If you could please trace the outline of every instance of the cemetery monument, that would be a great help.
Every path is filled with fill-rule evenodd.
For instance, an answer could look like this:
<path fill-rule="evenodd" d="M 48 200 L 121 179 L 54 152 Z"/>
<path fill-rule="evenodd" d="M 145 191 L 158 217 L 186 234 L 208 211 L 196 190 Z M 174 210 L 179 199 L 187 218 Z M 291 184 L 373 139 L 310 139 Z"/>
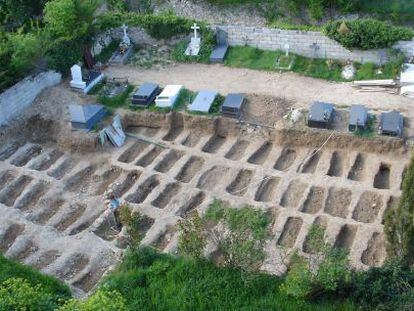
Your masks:
<path fill-rule="evenodd" d="M 185 55 L 190 56 L 196 56 L 199 54 L 201 43 L 201 38 L 197 36 L 197 30 L 201 29 L 200 28 L 195 22 L 191 29 L 194 30 L 194 37 L 192 37 L 190 42 L 185 52 Z"/>

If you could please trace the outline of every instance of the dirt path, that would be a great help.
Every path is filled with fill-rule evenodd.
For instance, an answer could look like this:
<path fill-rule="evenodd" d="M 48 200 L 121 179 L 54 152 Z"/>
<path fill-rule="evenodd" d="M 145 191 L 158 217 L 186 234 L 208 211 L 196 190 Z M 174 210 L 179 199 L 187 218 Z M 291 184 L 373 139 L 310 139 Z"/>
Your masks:
<path fill-rule="evenodd" d="M 177 65 L 159 70 L 150 69 L 146 70 L 128 66 L 116 67 L 111 67 L 106 70 L 107 76 L 126 77 L 135 85 L 147 81 L 157 82 L 162 85 L 169 84 L 182 84 L 192 90 L 213 89 L 225 94 L 232 92 L 255 93 L 287 98 L 297 101 L 297 107 L 308 107 L 315 99 L 334 103 L 338 105 L 348 105 L 362 103 L 372 109 L 381 110 L 399 109 L 406 117 L 413 117 L 414 101 L 405 97 L 383 93 L 362 93 L 352 88 L 350 84 L 330 82 L 301 76 L 294 73 L 280 73 L 231 68 L 220 65 L 186 64 Z"/>

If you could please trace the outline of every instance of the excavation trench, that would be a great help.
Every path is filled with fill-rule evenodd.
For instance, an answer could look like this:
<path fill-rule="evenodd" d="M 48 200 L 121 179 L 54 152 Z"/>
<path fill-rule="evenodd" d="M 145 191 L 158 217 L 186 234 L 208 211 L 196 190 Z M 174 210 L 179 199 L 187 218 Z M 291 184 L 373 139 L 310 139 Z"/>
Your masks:
<path fill-rule="evenodd" d="M 352 218 L 361 222 L 370 223 L 374 222 L 377 218 L 379 212 L 383 206 L 383 200 L 382 196 L 374 192 L 366 191 L 361 196 L 354 210 Z"/>
<path fill-rule="evenodd" d="M 134 161 L 148 146 L 149 145 L 142 142 L 136 142 L 131 146 L 119 156 L 118 161 L 125 163 L 130 163 Z"/>
<path fill-rule="evenodd" d="M 26 165 L 29 161 L 37 157 L 42 151 L 42 147 L 37 145 L 33 145 L 26 149 L 23 154 L 19 155 L 13 160 L 12 160 L 11 164 L 16 166 L 18 167 L 22 167 Z"/>
<path fill-rule="evenodd" d="M 184 183 L 189 183 L 193 178 L 201 169 L 204 164 L 204 159 L 200 157 L 192 156 L 184 165 L 176 177 L 176 181 L 177 180 Z"/>
<path fill-rule="evenodd" d="M 216 153 L 224 144 L 226 140 L 226 137 L 218 135 L 215 135 L 211 137 L 202 149 L 203 152 L 210 153 Z"/>
<path fill-rule="evenodd" d="M 201 191 L 195 195 L 190 198 L 183 206 L 181 206 L 178 212 L 178 215 L 184 218 L 186 218 L 199 206 L 203 203 L 206 197 L 205 193 Z"/>
<path fill-rule="evenodd" d="M 348 174 L 348 179 L 356 181 L 362 181 L 364 177 L 364 168 L 366 160 L 366 156 L 362 154 L 359 153 L 355 159 L 355 161 Z"/>
<path fill-rule="evenodd" d="M 351 248 L 354 241 L 355 236 L 357 232 L 357 226 L 348 224 L 347 224 L 343 226 L 342 226 L 338 235 L 335 242 L 334 247 L 338 248 L 342 248 L 348 251 L 350 251 Z"/>
<path fill-rule="evenodd" d="M 381 189 L 389 189 L 390 187 L 390 166 L 387 164 L 381 163 L 378 171 L 374 179 L 374 183 L 373 184 L 374 188 Z"/>
<path fill-rule="evenodd" d="M 241 170 L 233 181 L 226 189 L 228 193 L 229 193 L 236 196 L 243 196 L 247 192 L 248 188 L 253 176 L 253 172 L 250 170 Z"/>
<path fill-rule="evenodd" d="M 35 207 L 41 198 L 45 195 L 48 190 L 50 185 L 49 183 L 44 181 L 40 181 L 31 188 L 17 203 L 15 207 L 23 211 L 27 211 Z"/>
<path fill-rule="evenodd" d="M 160 184 L 160 180 L 158 176 L 157 175 L 153 175 L 145 180 L 141 185 L 139 185 L 135 192 L 127 196 L 126 199 L 127 201 L 132 203 L 139 204 L 145 201 L 145 200 L 152 191 Z"/>
<path fill-rule="evenodd" d="M 298 180 L 293 180 L 289 185 L 287 189 L 283 194 L 280 203 L 281 206 L 284 207 L 297 208 L 302 198 L 304 191 L 308 186 L 307 184 Z"/>
<path fill-rule="evenodd" d="M 386 257 L 385 240 L 383 235 L 375 231 L 372 236 L 368 242 L 367 248 L 363 251 L 361 259 L 362 263 L 369 266 L 374 267 L 380 267 L 383 263 Z"/>
<path fill-rule="evenodd" d="M 249 146 L 249 141 L 241 140 L 240 139 L 236 141 L 227 153 L 226 152 L 225 158 L 232 160 L 237 161 L 241 159 L 245 153 L 248 146 Z"/>
<path fill-rule="evenodd" d="M 271 150 L 272 150 L 273 144 L 270 142 L 265 142 L 248 160 L 249 163 L 259 165 L 264 163 L 268 157 Z"/>
<path fill-rule="evenodd" d="M 274 169 L 281 171 L 285 171 L 289 169 L 293 164 L 296 159 L 296 151 L 292 149 L 286 148 L 282 150 L 281 154 L 277 160 L 274 166 Z"/>
<path fill-rule="evenodd" d="M 0 194 L 0 202 L 6 205 L 7 206 L 12 207 L 14 204 L 17 198 L 22 194 L 26 187 L 30 184 L 33 179 L 32 177 L 25 175 L 19 177 L 3 190 Z"/>
<path fill-rule="evenodd" d="M 156 199 L 152 201 L 152 205 L 159 208 L 165 208 L 173 198 L 175 196 L 179 193 L 181 189 L 181 185 L 178 183 L 169 183 L 165 188 L 159 195 Z"/>
<path fill-rule="evenodd" d="M 312 152 L 310 157 L 308 158 L 304 164 L 299 167 L 299 171 L 302 173 L 307 173 L 311 174 L 315 173 L 317 167 L 321 156 L 321 151 L 318 151 L 316 150 Z"/>
<path fill-rule="evenodd" d="M 284 247 L 289 248 L 293 248 L 295 244 L 298 235 L 302 226 L 303 222 L 302 218 L 296 217 L 289 217 L 284 225 L 282 233 L 279 238 L 277 244 Z"/>
<path fill-rule="evenodd" d="M 14 243 L 18 236 L 22 234 L 26 226 L 19 224 L 14 223 L 16 224 L 12 224 L 8 227 L 3 235 L 0 240 L 0 252 L 4 254 L 13 244 Z"/>
<path fill-rule="evenodd" d="M 349 189 L 331 187 L 329 190 L 327 199 L 325 205 L 325 212 L 333 216 L 337 217 L 346 218 L 349 212 L 349 206 L 351 202 L 352 197 L 352 193 Z"/>
<path fill-rule="evenodd" d="M 330 167 L 327 174 L 329 176 L 337 177 L 341 177 L 343 173 L 343 169 L 345 161 L 345 157 L 343 153 L 336 151 L 335 150 L 332 154 L 330 163 Z"/>
<path fill-rule="evenodd" d="M 155 167 L 154 169 L 159 172 L 161 173 L 165 173 L 169 171 L 174 165 L 174 164 L 184 156 L 184 152 L 179 151 L 175 150 L 171 150 Z"/>
<path fill-rule="evenodd" d="M 58 159 L 62 157 L 64 153 L 59 150 L 55 149 L 50 152 L 43 157 L 38 161 L 33 164 L 30 168 L 35 170 L 42 171 L 48 170 Z"/>
<path fill-rule="evenodd" d="M 314 214 L 318 212 L 322 209 L 325 199 L 325 189 L 321 187 L 316 186 L 312 186 L 309 191 L 306 199 L 302 207 L 301 211 L 305 213 Z"/>
<path fill-rule="evenodd" d="M 59 164 L 59 166 L 52 170 L 47 173 L 50 176 L 58 180 L 62 179 L 68 172 L 72 170 L 76 163 L 72 159 L 68 158 L 63 160 L 63 162 Z"/>
<path fill-rule="evenodd" d="M 140 158 L 136 163 L 137 166 L 146 167 L 152 163 L 161 153 L 164 149 L 158 146 L 155 146 L 147 153 Z"/>
<path fill-rule="evenodd" d="M 272 202 L 274 199 L 276 194 L 276 190 L 278 185 L 280 181 L 280 177 L 272 177 L 266 176 L 262 182 L 261 183 L 255 195 L 255 201 L 262 202 Z"/>

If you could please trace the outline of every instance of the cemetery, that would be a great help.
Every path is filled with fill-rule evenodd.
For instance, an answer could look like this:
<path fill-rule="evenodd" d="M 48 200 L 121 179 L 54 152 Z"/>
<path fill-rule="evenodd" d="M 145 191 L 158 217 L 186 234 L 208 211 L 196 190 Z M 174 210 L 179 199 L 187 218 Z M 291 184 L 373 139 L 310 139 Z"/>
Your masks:
<path fill-rule="evenodd" d="M 216 205 L 236 211 L 263 212 L 269 219 L 260 252 L 264 256 L 254 262 L 254 273 L 263 272 L 272 276 L 285 276 L 295 264 L 295 254 L 309 261 L 315 253 L 310 242 L 316 227 L 320 228 L 323 242 L 345 252 L 347 265 L 351 271 L 370 271 L 383 266 L 390 259 L 387 222 L 390 211 L 396 211 L 405 195 L 404 179 L 410 166 L 414 136 L 411 88 L 414 84 L 412 61 L 402 55 L 383 63 L 381 53 L 368 50 L 349 50 L 350 59 L 342 59 L 343 50 L 328 51 L 333 42 L 326 40 L 325 53 L 338 53 L 338 58 L 320 58 L 322 43 L 311 45 L 303 38 L 301 49 L 294 40 L 295 36 L 321 37 L 322 33 L 271 29 L 229 25 L 209 25 L 205 22 L 173 16 L 164 19 L 155 15 L 117 13 L 102 16 L 91 41 L 84 41 L 86 48 L 78 58 L 68 56 L 64 63 L 66 75 L 47 83 L 41 93 L 31 77 L 0 95 L 0 251 L 5 257 L 33 267 L 66 283 L 75 297 L 92 297 L 124 259 L 141 245 L 178 257 L 183 254 L 183 233 L 194 233 L 198 218 L 217 239 L 209 238 L 201 247 L 201 256 L 217 267 L 227 267 L 219 233 L 223 230 L 224 220 L 203 222 L 207 216 L 219 217 L 210 210 Z M 11 94 L 18 94 L 20 89 L 25 91 L 23 100 L 15 96 L 16 103 L 25 103 L 18 116 L 7 109 Z M 142 66 L 147 48 L 159 51 L 164 61 Z M 98 54 L 115 42 L 106 60 L 98 61 Z M 360 55 L 380 58 L 380 63 L 368 62 Z M 36 94 L 30 104 L 26 103 L 29 91 Z M 243 31 L 246 43 L 240 37 Z"/>

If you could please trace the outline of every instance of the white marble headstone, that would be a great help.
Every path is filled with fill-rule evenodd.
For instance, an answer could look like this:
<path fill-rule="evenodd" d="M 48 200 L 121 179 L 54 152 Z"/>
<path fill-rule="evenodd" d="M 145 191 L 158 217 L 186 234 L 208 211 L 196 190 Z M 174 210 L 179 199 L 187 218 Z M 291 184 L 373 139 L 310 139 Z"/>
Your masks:
<path fill-rule="evenodd" d="M 190 42 L 185 52 L 185 55 L 190 56 L 196 56 L 199 54 L 201 43 L 201 38 L 197 36 L 197 30 L 201 29 L 200 28 L 195 22 L 191 29 L 194 30 L 194 37 L 192 37 Z"/>
<path fill-rule="evenodd" d="M 86 82 L 83 81 L 82 75 L 82 71 L 80 66 L 76 64 L 71 67 L 71 71 L 72 79 L 70 83 L 70 86 L 74 88 L 84 89 L 86 86 Z"/>
<path fill-rule="evenodd" d="M 130 39 L 127 33 L 128 25 L 127 27 L 124 23 L 122 27 L 121 27 L 123 30 L 123 43 L 127 44 L 125 45 L 130 45 L 131 43 Z"/>

